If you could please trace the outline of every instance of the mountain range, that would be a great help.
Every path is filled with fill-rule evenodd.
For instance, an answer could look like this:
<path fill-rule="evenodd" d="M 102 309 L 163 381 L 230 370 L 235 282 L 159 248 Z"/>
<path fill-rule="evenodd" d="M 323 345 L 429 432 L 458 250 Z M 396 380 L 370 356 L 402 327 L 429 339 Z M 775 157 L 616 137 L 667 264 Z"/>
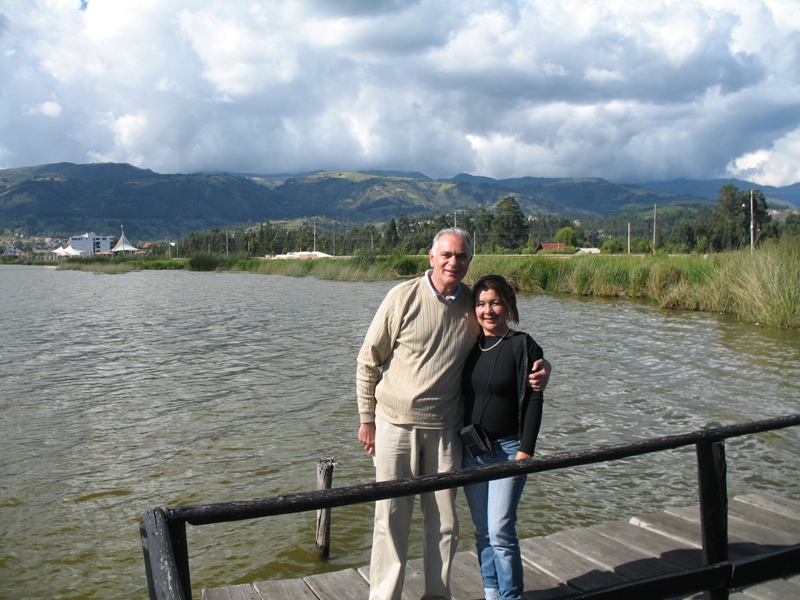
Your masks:
<path fill-rule="evenodd" d="M 316 217 L 362 223 L 382 223 L 400 215 L 429 215 L 460 211 L 469 214 L 482 207 L 490 211 L 502 198 L 513 195 L 526 215 L 551 215 L 586 218 L 650 211 L 654 206 L 678 205 L 696 209 L 715 205 L 720 187 L 731 182 L 741 189 L 758 188 L 763 192 L 770 207 L 800 207 L 800 183 L 781 188 L 758 185 L 735 179 L 699 180 L 677 180 L 633 185 L 614 183 L 598 178 L 552 178 L 530 177 L 499 179 L 460 174 L 450 179 L 432 179 L 423 174 L 392 171 L 329 171 L 299 174 L 209 173 L 163 174 L 119 163 L 83 164 L 59 163 L 46 165 L 0 170 L 0 231 L 20 231 L 28 235 L 73 235 L 87 231 L 114 232 L 123 224 L 127 235 L 134 240 L 177 238 L 194 231 L 240 226 L 254 223 Z"/>

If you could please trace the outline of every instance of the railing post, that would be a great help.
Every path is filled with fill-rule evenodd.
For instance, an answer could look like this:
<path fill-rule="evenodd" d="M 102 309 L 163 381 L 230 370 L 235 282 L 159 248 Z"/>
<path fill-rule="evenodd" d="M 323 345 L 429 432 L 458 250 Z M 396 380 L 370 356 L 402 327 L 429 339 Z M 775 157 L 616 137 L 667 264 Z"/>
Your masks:
<path fill-rule="evenodd" d="M 330 530 L 331 508 L 317 510 L 317 515 L 316 538 L 316 549 L 319 556 L 326 558 L 329 556 L 330 544 Z M 332 488 L 332 477 L 334 468 L 336 464 L 334 457 L 331 457 L 317 460 L 317 490 Z"/>
<path fill-rule="evenodd" d="M 145 520 L 148 516 L 146 512 L 145 517 L 140 523 L 140 534 L 145 565 L 146 576 L 148 588 L 148 596 L 150 600 L 157 600 L 157 596 L 154 585 L 153 572 L 151 565 L 151 559 L 149 545 L 149 537 Z"/>
<path fill-rule="evenodd" d="M 717 442 L 700 442 L 696 444 L 696 450 L 698 466 L 698 475 L 700 516 L 702 535 L 704 564 L 708 565 L 728 561 L 728 505 L 726 475 L 727 468 L 726 463 L 724 441 Z M 704 590 L 704 600 L 727 600 L 729 596 L 728 587 Z"/>
<path fill-rule="evenodd" d="M 188 543 L 186 529 L 186 523 L 181 520 L 168 520 L 169 533 L 172 545 L 173 553 L 184 593 L 185 600 L 192 600 L 192 595 L 188 548 Z"/>
<path fill-rule="evenodd" d="M 140 526 L 140 531 L 148 581 L 148 590 L 151 600 L 191 600 L 191 589 L 189 595 L 185 595 L 174 553 L 166 515 L 160 507 L 155 509 L 146 511 Z"/>

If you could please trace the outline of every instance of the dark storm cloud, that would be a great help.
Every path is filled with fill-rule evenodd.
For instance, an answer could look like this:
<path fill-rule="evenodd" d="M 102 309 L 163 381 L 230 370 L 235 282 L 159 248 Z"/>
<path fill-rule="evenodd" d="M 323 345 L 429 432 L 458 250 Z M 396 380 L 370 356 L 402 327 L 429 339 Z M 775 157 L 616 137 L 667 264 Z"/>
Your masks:
<path fill-rule="evenodd" d="M 784 185 L 800 180 L 800 9 L 795 0 L 703 0 L 695 2 L 559 0 L 482 2 L 478 0 L 239 2 L 232 0 L 93 0 L 89 3 L 38 0 L 10 5 L 0 16 L 0 76 L 0 168 L 66 160 L 74 162 L 120 161 L 166 173 L 205 170 L 276 172 L 328 169 L 406 169 L 446 178 L 462 172 L 491 176 L 597 176 L 622 181 L 693 177 L 745 176 L 765 184 Z"/>

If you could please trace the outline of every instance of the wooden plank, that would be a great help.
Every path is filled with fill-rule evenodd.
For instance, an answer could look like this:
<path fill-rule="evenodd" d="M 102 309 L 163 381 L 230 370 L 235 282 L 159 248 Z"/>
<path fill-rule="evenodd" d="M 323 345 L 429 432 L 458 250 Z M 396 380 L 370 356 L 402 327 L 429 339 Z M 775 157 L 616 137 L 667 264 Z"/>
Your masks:
<path fill-rule="evenodd" d="M 409 562 L 406 565 L 403 589 L 401 597 L 402 600 L 418 600 L 424 594 L 424 577 L 422 573 Z M 358 572 L 367 583 L 369 582 L 369 566 L 358 568 Z"/>
<path fill-rule="evenodd" d="M 796 518 L 791 516 L 774 512 L 756 505 L 740 501 L 736 499 L 730 503 L 730 514 L 737 517 L 768 527 L 796 535 L 800 540 L 800 517 Z"/>
<path fill-rule="evenodd" d="M 662 513 L 653 513 L 644 517 L 631 519 L 631 523 L 640 524 L 663 535 L 687 542 L 692 541 L 699 546 L 701 537 L 699 529 L 699 509 L 695 506 L 694 509 L 683 510 L 679 508 L 670 508 Z M 729 551 L 731 560 L 756 555 L 765 551 L 762 545 L 752 540 L 740 536 L 738 530 L 731 528 L 729 532 Z"/>
<path fill-rule="evenodd" d="M 672 573 L 682 570 L 674 565 L 657 559 L 657 558 L 626 545 L 617 542 L 602 535 L 592 527 L 584 529 L 574 529 L 547 536 L 552 540 L 568 549 L 597 563 L 629 580 L 654 577 L 668 573 Z"/>
<path fill-rule="evenodd" d="M 624 522 L 597 525 L 593 527 L 598 533 L 616 541 L 651 555 L 684 570 L 700 567 L 702 563 L 702 552 L 699 547 L 665 536 L 651 530 Z"/>
<path fill-rule="evenodd" d="M 528 562 L 523 558 L 523 574 L 525 585 L 525 597 L 529 600 L 546 600 L 552 598 L 562 598 L 576 593 L 575 589 L 569 587 L 560 580 L 545 572 Z M 454 600 L 461 597 L 471 598 L 483 598 L 483 584 L 479 561 L 475 551 L 457 553 L 455 561 L 458 566 L 453 572 L 452 576 L 459 579 L 454 588 L 453 595 Z M 464 569 L 468 569 L 470 582 L 468 587 L 461 583 L 460 579 L 463 575 Z"/>
<path fill-rule="evenodd" d="M 453 600 L 483 598 L 483 583 L 481 574 L 477 564 L 477 558 L 469 553 L 457 553 L 451 568 L 451 591 Z M 421 573 L 421 582 L 423 586 L 414 598 L 421 598 L 424 592 L 424 580 L 422 576 L 423 562 L 421 558 L 409 561 L 409 565 Z"/>
<path fill-rule="evenodd" d="M 478 558 L 476 554 L 471 552 L 462 552 L 457 554 L 454 559 L 451 574 L 451 585 L 454 600 L 467 599 L 472 600 L 483 597 L 483 581 Z"/>
<path fill-rule="evenodd" d="M 524 586 L 526 591 L 524 595 L 527 600 L 548 600 L 552 598 L 562 598 L 575 595 L 577 590 L 570 587 L 565 583 L 540 569 L 523 558 Z"/>
<path fill-rule="evenodd" d="M 530 562 L 541 570 L 570 586 L 580 590 L 588 590 L 617 584 L 626 581 L 621 576 L 609 571 L 597 563 L 575 553 L 547 538 L 534 538 L 520 541 L 523 559 Z"/>
<path fill-rule="evenodd" d="M 262 600 L 262 596 L 257 593 L 252 584 L 243 584 L 239 585 L 234 585 L 222 588 L 206 589 L 202 589 L 202 600 Z"/>
<path fill-rule="evenodd" d="M 728 520 L 731 542 L 735 539 L 739 541 L 753 542 L 757 544 L 774 545 L 792 545 L 800 542 L 800 536 L 779 529 L 775 529 L 749 521 L 733 515 L 729 515 Z M 699 524 L 699 513 L 696 507 L 687 507 L 683 508 L 668 508 L 668 513 Z"/>
<path fill-rule="evenodd" d="M 800 518 L 800 501 L 768 494 L 754 493 L 756 494 L 747 494 L 736 496 L 736 500 L 754 505 L 777 513 L 796 518 Z"/>
<path fill-rule="evenodd" d="M 694 523 L 690 522 L 675 515 L 665 512 L 652 513 L 639 517 L 635 517 L 630 520 L 632 524 L 655 532 L 683 543 L 694 547 L 701 548 L 702 546 L 701 534 L 698 526 Z"/>
<path fill-rule="evenodd" d="M 320 600 L 340 600 L 344 598 L 365 598 L 369 596 L 369 585 L 355 569 L 348 569 L 340 571 L 309 576 L 302 579 Z"/>
<path fill-rule="evenodd" d="M 263 600 L 317 600 L 317 596 L 311 591 L 306 583 L 300 577 L 295 579 L 263 581 L 254 583 L 254 587 Z"/>

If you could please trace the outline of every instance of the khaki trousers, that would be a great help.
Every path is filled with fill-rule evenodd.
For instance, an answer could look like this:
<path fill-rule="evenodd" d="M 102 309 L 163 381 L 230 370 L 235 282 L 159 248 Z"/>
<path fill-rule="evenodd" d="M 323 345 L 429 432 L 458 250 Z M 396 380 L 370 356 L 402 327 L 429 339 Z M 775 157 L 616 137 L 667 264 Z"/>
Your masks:
<path fill-rule="evenodd" d="M 461 467 L 462 450 L 458 427 L 443 429 L 426 429 L 402 425 L 394 425 L 378 418 L 376 422 L 376 482 L 451 471 Z M 370 568 L 370 600 L 400 600 L 405 574 L 410 528 L 415 500 L 413 496 L 376 501 L 372 552 Z M 424 599 L 450 599 L 450 568 L 457 548 L 458 526 L 455 501 L 457 489 L 449 489 L 420 495 L 423 523 Z"/>

